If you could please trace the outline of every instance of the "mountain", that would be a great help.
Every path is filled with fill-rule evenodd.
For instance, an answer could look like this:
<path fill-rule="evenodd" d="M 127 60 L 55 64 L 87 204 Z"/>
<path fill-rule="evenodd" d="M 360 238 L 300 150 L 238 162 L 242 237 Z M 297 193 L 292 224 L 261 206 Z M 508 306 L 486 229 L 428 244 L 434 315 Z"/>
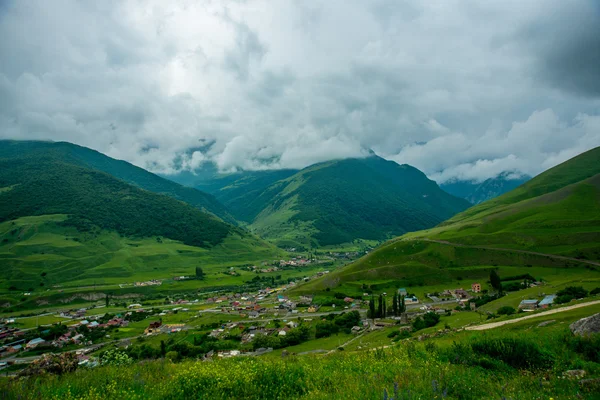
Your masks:
<path fill-rule="evenodd" d="M 94 150 L 66 142 L 24 141 L 1 140 L 0 145 L 0 158 L 8 158 L 26 155 L 33 157 L 41 157 L 45 159 L 50 159 L 104 172 L 142 189 L 169 196 L 187 203 L 203 211 L 214 215 L 229 223 L 235 223 L 235 218 L 230 215 L 226 208 L 211 195 L 192 188 L 186 187 L 164 178 L 158 176 L 124 161 L 116 160 Z"/>
<path fill-rule="evenodd" d="M 280 246 L 297 246 L 312 247 L 347 243 L 357 239 L 382 240 L 401 233 L 433 226 L 469 206 L 468 202 L 447 194 L 418 170 L 407 165 L 400 165 L 373 155 L 367 158 L 330 161 L 314 165 L 301 170 L 261 171 L 226 175 L 204 183 L 201 187 L 211 191 L 217 199 L 225 204 L 236 218 L 249 224 L 249 228 L 261 236 L 274 241 Z"/>
<path fill-rule="evenodd" d="M 193 206 L 170 196 L 142 189 L 97 169 L 82 166 L 76 157 L 63 157 L 51 149 L 46 153 L 37 147 L 31 152 L 25 151 L 14 142 L 3 142 L 0 151 L 0 261 L 2 268 L 0 288 L 14 287 L 25 291 L 43 284 L 63 285 L 68 284 L 90 285 L 99 282 L 117 283 L 192 274 L 196 266 L 219 266 L 224 270 L 226 265 L 267 260 L 278 254 L 277 249 L 247 232 Z"/>
<path fill-rule="evenodd" d="M 365 282 L 376 282 L 372 287 L 380 289 L 429 285 L 464 285 L 463 280 L 486 280 L 490 270 L 499 266 L 512 275 L 530 273 L 566 275 L 568 282 L 585 280 L 591 283 L 600 281 L 600 179 L 600 147 L 584 153 L 543 173 L 508 193 L 470 208 L 434 228 L 404 235 L 385 244 L 353 264 L 335 271 L 324 278 L 304 286 L 302 290 L 313 291 L 336 287 L 350 294 L 362 293 Z M 547 267 L 553 268 L 552 272 L 544 272 Z"/>
<path fill-rule="evenodd" d="M 528 176 L 516 175 L 509 172 L 505 172 L 495 177 L 488 179 L 482 182 L 456 180 L 448 181 L 439 185 L 443 190 L 457 197 L 464 198 L 472 204 L 478 204 L 496 197 L 516 188 L 532 178 Z"/>
<path fill-rule="evenodd" d="M 191 186 L 197 189 L 214 195 L 217 200 L 226 206 L 229 211 L 237 220 L 249 224 L 267 205 L 269 196 L 261 196 L 265 190 L 278 181 L 286 179 L 298 172 L 298 170 L 289 169 L 257 171 L 241 171 L 232 173 L 220 174 L 213 163 L 205 163 L 201 169 L 192 173 L 186 172 L 165 176 L 183 185 Z"/>

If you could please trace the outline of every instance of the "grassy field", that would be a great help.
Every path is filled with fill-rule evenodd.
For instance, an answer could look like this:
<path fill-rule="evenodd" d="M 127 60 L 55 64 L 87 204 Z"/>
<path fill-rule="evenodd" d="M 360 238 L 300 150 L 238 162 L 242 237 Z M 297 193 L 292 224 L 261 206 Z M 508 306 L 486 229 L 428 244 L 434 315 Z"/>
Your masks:
<path fill-rule="evenodd" d="M 600 268 L 585 261 L 600 262 L 600 147 L 556 167 L 533 179 L 515 190 L 497 198 L 473 207 L 434 228 L 410 233 L 386 243 L 354 263 L 322 278 L 297 288 L 295 293 L 323 293 L 326 289 L 356 295 L 366 292 L 381 293 L 404 287 L 418 295 L 439 289 L 450 289 L 467 286 L 476 281 L 485 284 L 492 269 L 497 269 L 501 276 L 528 274 L 547 280 L 553 289 L 573 283 L 589 288 L 600 286 Z M 565 256 L 572 259 L 561 259 L 551 255 Z"/>
<path fill-rule="evenodd" d="M 0 255 L 7 270 L 3 277 L 2 288 L 8 288 L 8 282 L 22 290 L 42 290 L 58 285 L 62 287 L 127 283 L 140 280 L 171 278 L 180 275 L 193 275 L 195 266 L 207 267 L 207 274 L 216 275 L 219 271 L 214 267 L 227 267 L 262 261 L 271 261 L 282 255 L 273 247 L 261 245 L 259 241 L 253 242 L 230 236 L 223 243 L 208 249 L 184 245 L 178 242 L 161 238 L 133 239 L 106 232 L 96 236 L 80 233 L 75 230 L 58 227 L 56 223 L 66 219 L 63 215 L 22 218 L 0 224 L 0 238 L 14 237 L 0 246 Z"/>
<path fill-rule="evenodd" d="M 123 366 L 106 366 L 58 376 L 51 375 L 24 380 L 0 380 L 0 387 L 6 399 L 60 398 L 65 399 L 173 399 L 177 398 L 246 399 L 282 398 L 291 399 L 405 398 L 486 399 L 596 399 L 597 387 L 580 385 L 577 380 L 563 378 L 563 373 L 570 369 L 584 369 L 590 379 L 600 375 L 600 364 L 593 360 L 594 354 L 582 351 L 566 329 L 567 323 L 589 314 L 581 309 L 567 315 L 555 315 L 551 324 L 540 327 L 542 319 L 486 332 L 460 332 L 424 341 L 402 341 L 387 350 L 354 352 L 350 347 L 326 356 L 314 355 L 282 357 L 277 354 L 256 358 L 234 358 L 208 362 L 186 361 L 178 363 L 162 360 Z M 389 329 L 366 334 L 361 341 L 370 345 L 384 345 Z M 491 358 L 494 340 L 505 344 L 507 353 L 498 359 Z M 527 364 L 520 365 L 524 360 L 515 349 L 528 352 Z M 335 335 L 327 341 L 336 342 Z M 463 347 L 453 345 L 458 340 Z M 174 338 L 184 338 L 179 334 Z"/>

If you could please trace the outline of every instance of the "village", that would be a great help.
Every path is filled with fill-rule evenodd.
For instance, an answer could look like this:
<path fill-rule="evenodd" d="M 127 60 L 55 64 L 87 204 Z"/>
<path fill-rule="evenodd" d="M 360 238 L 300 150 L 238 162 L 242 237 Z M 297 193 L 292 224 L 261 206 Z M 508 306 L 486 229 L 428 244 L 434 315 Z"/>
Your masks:
<path fill-rule="evenodd" d="M 111 342 L 127 348 L 134 339 L 167 336 L 185 332 L 204 335 L 211 340 L 227 342 L 232 348 L 208 351 L 203 357 L 256 356 L 272 352 L 276 348 L 287 347 L 286 338 L 296 335 L 299 329 L 309 327 L 315 331 L 318 338 L 325 323 L 353 313 L 354 319 L 343 331 L 354 336 L 362 336 L 369 332 L 398 326 L 399 331 L 414 332 L 416 321 L 430 314 L 442 316 L 465 311 L 475 311 L 483 298 L 492 298 L 480 283 L 472 283 L 469 289 L 457 288 L 426 294 L 425 302 L 405 288 L 397 289 L 395 295 L 403 300 L 407 310 L 395 316 L 391 312 L 369 317 L 369 301 L 375 297 L 366 292 L 355 298 L 336 293 L 333 299 L 320 296 L 305 295 L 290 297 L 285 293 L 296 286 L 299 282 L 291 282 L 280 287 L 259 289 L 255 292 L 227 293 L 193 299 L 186 296 L 170 300 L 167 305 L 130 303 L 122 311 L 113 313 L 101 313 L 101 309 L 74 309 L 60 312 L 56 315 L 64 320 L 60 323 L 26 329 L 18 328 L 18 319 L 6 318 L 0 322 L 0 356 L 4 366 L 20 362 L 29 362 L 45 352 L 74 351 L 82 364 L 94 363 L 92 354 Z M 541 301 L 534 299 L 522 299 L 518 308 L 521 313 L 551 306 L 556 296 L 547 294 Z M 316 278 L 329 272 L 323 271 L 310 278 Z M 303 263 L 303 259 L 287 261 Z M 540 281 L 530 285 L 544 285 Z M 388 297 L 384 291 L 381 296 Z M 298 340 L 288 342 L 297 344 Z"/>

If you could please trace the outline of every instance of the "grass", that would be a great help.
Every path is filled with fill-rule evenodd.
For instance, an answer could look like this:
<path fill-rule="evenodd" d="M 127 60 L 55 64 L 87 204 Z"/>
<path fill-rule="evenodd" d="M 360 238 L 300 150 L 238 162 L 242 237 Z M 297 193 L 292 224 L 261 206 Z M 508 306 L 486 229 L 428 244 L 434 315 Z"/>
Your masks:
<path fill-rule="evenodd" d="M 496 341 L 512 343 L 535 356 L 531 342 L 541 338 L 544 342 L 544 354 L 548 354 L 552 365 L 543 369 L 529 368 L 527 372 L 510 366 L 515 359 L 505 356 L 505 361 L 482 362 L 488 358 L 482 353 L 473 353 L 467 362 L 458 362 L 451 356 L 456 351 L 451 344 L 445 344 L 440 338 L 423 343 L 415 342 L 402 342 L 397 346 L 386 350 L 355 352 L 342 351 L 326 356 L 236 358 L 204 362 L 188 361 L 177 363 L 161 360 L 119 367 L 107 366 L 91 370 L 81 369 L 74 373 L 58 376 L 37 377 L 27 380 L 3 380 L 0 387 L 6 399 L 60 398 L 65 399 L 133 399 L 222 398 L 253 399 L 276 398 L 296 399 L 401 398 L 486 399 L 490 398 L 537 399 L 593 399 L 596 393 L 581 387 L 576 380 L 562 379 L 562 373 L 568 369 L 584 368 L 592 378 L 600 373 L 599 364 L 590 361 L 570 347 L 564 330 L 550 325 L 537 332 L 521 329 L 516 337 L 514 332 L 503 331 L 480 333 L 468 333 L 462 339 L 466 346 L 477 345 L 480 352 Z"/>
<path fill-rule="evenodd" d="M 19 318 L 15 320 L 15 326 L 24 329 L 28 329 L 35 328 L 38 326 L 49 325 L 58 323 L 62 323 L 71 322 L 71 319 L 63 318 L 59 316 L 53 315 L 43 315 L 45 316 L 33 317 Z"/>

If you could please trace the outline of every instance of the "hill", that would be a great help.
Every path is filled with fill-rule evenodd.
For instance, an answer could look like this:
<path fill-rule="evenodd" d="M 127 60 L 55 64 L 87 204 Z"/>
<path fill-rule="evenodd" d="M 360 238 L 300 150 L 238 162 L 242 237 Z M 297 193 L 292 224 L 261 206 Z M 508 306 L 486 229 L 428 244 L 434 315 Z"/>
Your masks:
<path fill-rule="evenodd" d="M 98 170 L 58 161 L 54 155 L 47 157 L 38 153 L 26 153 L 26 155 L 0 158 L 0 256 L 3 268 L 1 286 L 13 286 L 24 289 L 42 283 L 40 274 L 49 275 L 47 283 L 62 284 L 71 281 L 95 278 L 108 281 L 128 277 L 140 277 L 153 271 L 153 277 L 172 273 L 173 268 L 187 266 L 187 275 L 203 260 L 209 259 L 213 262 L 254 261 L 272 257 L 278 251 L 250 234 L 188 204 L 166 195 L 158 194 L 139 188 Z M 228 260 L 223 258 L 226 252 Z"/>
<path fill-rule="evenodd" d="M 367 286 L 376 289 L 426 286 L 443 289 L 449 285 L 461 286 L 486 279 L 491 269 L 501 268 L 501 275 L 516 276 L 527 273 L 543 278 L 553 275 L 561 282 L 597 282 L 600 277 L 600 168 L 600 148 L 596 148 L 547 171 L 512 191 L 460 213 L 435 228 L 407 234 L 387 243 L 355 263 L 334 272 L 303 287 L 303 291 L 318 291 L 327 288 L 342 288 L 350 293 L 359 293 Z"/>
<path fill-rule="evenodd" d="M 192 188 L 186 187 L 164 178 L 158 176 L 124 161 L 114 159 L 92 149 L 65 142 L 23 141 L 1 140 L 0 145 L 0 159 L 29 156 L 52 160 L 104 172 L 142 189 L 169 196 L 187 203 L 203 211 L 214 215 L 229 223 L 235 223 L 235 219 L 229 213 L 226 208 L 211 195 Z"/>
<path fill-rule="evenodd" d="M 467 202 L 447 194 L 418 170 L 407 165 L 400 165 L 373 155 L 367 158 L 330 161 L 314 165 L 299 171 L 290 170 L 249 172 L 227 175 L 205 182 L 203 188 L 209 188 L 216 197 L 231 209 L 236 218 L 249 224 L 249 228 L 261 236 L 275 241 L 279 246 L 308 248 L 346 243 L 359 239 L 370 240 L 384 240 L 395 235 L 432 226 L 468 207 Z"/>
<path fill-rule="evenodd" d="M 489 178 L 482 182 L 454 180 L 439 185 L 443 190 L 457 197 L 464 198 L 472 204 L 479 204 L 483 202 L 499 196 L 516 188 L 532 178 L 528 176 L 515 177 L 510 173 L 505 172 L 493 178 Z"/>

